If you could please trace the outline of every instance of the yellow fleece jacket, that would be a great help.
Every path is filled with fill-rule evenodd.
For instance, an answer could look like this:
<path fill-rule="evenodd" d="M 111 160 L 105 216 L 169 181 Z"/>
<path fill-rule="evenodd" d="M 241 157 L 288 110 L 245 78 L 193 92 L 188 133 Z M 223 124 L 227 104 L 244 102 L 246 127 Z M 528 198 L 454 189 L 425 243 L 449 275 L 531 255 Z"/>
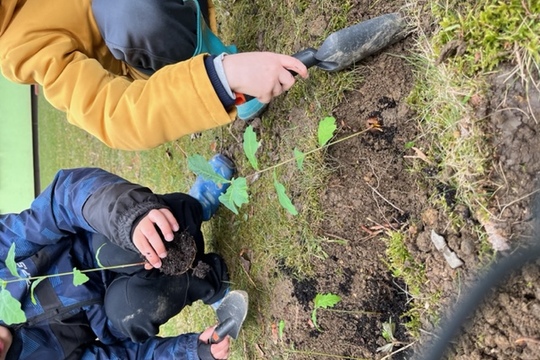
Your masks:
<path fill-rule="evenodd" d="M 14 82 L 25 84 L 39 83 L 43 88 L 44 96 L 55 107 L 65 112 L 69 122 L 85 130 L 112 148 L 133 150 L 148 149 L 189 134 L 224 125 L 232 121 L 236 115 L 235 111 L 227 112 L 215 92 L 204 67 L 204 54 L 185 61 L 164 67 L 147 79 L 122 62 L 114 58 L 103 41 L 91 11 L 91 0 L 0 0 L 0 68 L 3 75 Z M 211 23 L 210 27 L 215 31 L 216 26 L 214 8 L 209 1 Z"/>

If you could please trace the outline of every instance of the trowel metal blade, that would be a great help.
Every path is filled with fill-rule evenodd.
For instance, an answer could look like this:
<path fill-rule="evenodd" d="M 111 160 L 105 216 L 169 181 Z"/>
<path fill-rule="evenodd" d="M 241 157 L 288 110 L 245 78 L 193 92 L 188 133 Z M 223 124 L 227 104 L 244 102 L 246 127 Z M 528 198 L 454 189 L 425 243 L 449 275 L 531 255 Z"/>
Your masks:
<path fill-rule="evenodd" d="M 316 52 L 315 58 L 320 62 L 315 65 L 327 71 L 339 71 L 362 59 L 367 57 L 392 44 L 404 38 L 406 34 L 405 27 L 405 21 L 399 13 L 391 13 L 380 16 L 374 18 L 340 30 L 330 34 Z"/>
<path fill-rule="evenodd" d="M 245 291 L 237 290 L 233 290 L 226 295 L 221 304 L 216 310 L 216 314 L 220 323 L 221 323 L 230 318 L 234 318 L 234 325 L 229 334 L 233 339 L 237 338 L 248 311 L 248 295 Z"/>

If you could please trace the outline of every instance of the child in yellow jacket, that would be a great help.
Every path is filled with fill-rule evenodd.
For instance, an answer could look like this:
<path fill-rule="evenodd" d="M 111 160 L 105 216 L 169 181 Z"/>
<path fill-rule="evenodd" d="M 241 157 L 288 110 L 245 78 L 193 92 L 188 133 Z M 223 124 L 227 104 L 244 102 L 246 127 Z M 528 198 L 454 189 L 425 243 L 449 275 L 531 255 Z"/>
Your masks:
<path fill-rule="evenodd" d="M 78 126 L 95 136 L 110 147 L 131 150 L 151 148 L 186 135 L 224 125 L 234 120 L 241 94 L 250 95 L 265 104 L 294 85 L 295 79 L 288 70 L 307 78 L 307 68 L 298 60 L 290 56 L 266 52 L 235 53 L 234 48 L 224 46 L 212 33 L 216 31 L 215 12 L 211 0 L 161 0 L 157 1 L 137 0 L 46 0 L 0 0 L 0 69 L 5 77 L 15 82 L 26 84 L 38 83 L 43 87 L 44 95 L 51 104 L 66 113 L 69 122 Z"/>

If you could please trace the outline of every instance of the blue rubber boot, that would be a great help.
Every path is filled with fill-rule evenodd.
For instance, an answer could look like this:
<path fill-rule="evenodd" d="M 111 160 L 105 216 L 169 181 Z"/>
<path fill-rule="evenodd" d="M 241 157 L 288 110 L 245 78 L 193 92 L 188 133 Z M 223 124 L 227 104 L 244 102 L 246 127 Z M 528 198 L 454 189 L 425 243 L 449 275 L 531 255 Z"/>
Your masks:
<path fill-rule="evenodd" d="M 245 121 L 251 120 L 256 117 L 262 114 L 268 105 L 259 101 L 257 98 L 252 98 L 246 102 L 237 106 L 238 118 Z"/>
<path fill-rule="evenodd" d="M 224 298 L 229 294 L 230 290 L 230 288 L 227 288 L 223 297 L 215 302 L 209 305 L 213 308 L 214 312 L 215 311 L 219 308 L 222 303 Z"/>
<path fill-rule="evenodd" d="M 202 176 L 198 176 L 195 182 L 189 191 L 189 195 L 195 198 L 201 203 L 203 210 L 203 221 L 208 221 L 216 212 L 219 206 L 219 196 L 224 193 L 225 193 L 230 184 L 217 184 L 210 180 L 205 180 Z M 216 154 L 209 162 L 215 172 L 219 174 L 227 180 L 231 179 L 235 171 L 235 166 L 232 160 L 221 154 Z"/>

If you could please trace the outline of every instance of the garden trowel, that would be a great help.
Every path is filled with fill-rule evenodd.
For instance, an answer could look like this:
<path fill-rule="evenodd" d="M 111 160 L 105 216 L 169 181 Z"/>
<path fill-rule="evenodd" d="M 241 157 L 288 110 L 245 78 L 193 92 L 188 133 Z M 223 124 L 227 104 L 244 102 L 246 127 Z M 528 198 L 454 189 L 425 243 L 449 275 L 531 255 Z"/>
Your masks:
<path fill-rule="evenodd" d="M 318 49 L 308 48 L 292 55 L 304 63 L 308 67 L 316 66 L 326 71 L 339 71 L 361 60 L 402 39 L 406 36 L 406 23 L 402 16 L 398 13 L 388 13 L 337 31 L 329 35 Z"/>
<path fill-rule="evenodd" d="M 404 38 L 407 34 L 407 24 L 403 17 L 398 12 L 382 15 L 337 31 L 329 35 L 318 49 L 309 47 L 291 56 L 298 59 L 308 68 L 316 66 L 323 70 L 332 72 L 341 70 L 363 59 Z M 242 120 L 251 119 L 263 112 L 266 106 L 253 97 L 246 94 L 235 94 L 239 100 L 238 115 Z M 297 75 L 294 71 L 289 70 L 290 74 Z"/>
<path fill-rule="evenodd" d="M 226 336 L 230 336 L 235 340 L 238 336 L 242 325 L 246 317 L 248 309 L 248 295 L 245 291 L 237 290 L 230 291 L 224 298 L 222 302 L 216 310 L 216 314 L 218 318 L 218 324 L 215 329 L 208 342 L 212 344 L 218 343 L 223 340 Z"/>

